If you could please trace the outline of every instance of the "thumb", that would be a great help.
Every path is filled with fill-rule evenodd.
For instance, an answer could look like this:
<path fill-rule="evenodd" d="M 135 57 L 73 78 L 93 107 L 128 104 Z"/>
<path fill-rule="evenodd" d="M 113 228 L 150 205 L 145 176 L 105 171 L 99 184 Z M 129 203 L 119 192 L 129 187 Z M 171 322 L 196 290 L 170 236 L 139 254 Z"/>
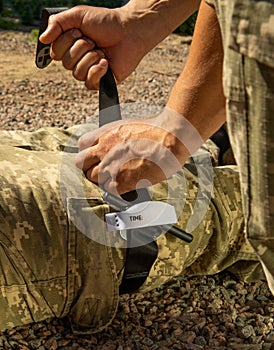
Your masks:
<path fill-rule="evenodd" d="M 42 34 L 39 38 L 40 41 L 45 44 L 49 44 L 55 41 L 60 35 L 68 30 L 75 28 L 80 28 L 84 17 L 87 11 L 88 6 L 77 6 L 70 9 L 54 15 L 49 16 L 48 26 L 46 30 Z"/>

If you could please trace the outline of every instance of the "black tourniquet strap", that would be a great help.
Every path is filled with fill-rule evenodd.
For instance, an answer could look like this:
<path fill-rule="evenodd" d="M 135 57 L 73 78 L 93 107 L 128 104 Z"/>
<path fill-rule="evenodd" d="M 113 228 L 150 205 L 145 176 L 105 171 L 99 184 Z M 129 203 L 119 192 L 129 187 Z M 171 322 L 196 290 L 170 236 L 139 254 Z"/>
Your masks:
<path fill-rule="evenodd" d="M 100 80 L 99 101 L 99 125 L 100 127 L 108 123 L 121 119 L 121 113 L 120 109 L 118 93 L 115 80 L 110 68 L 109 68 L 107 72 L 104 77 Z"/>
<path fill-rule="evenodd" d="M 127 250 L 125 268 L 123 278 L 120 287 L 120 294 L 130 293 L 136 291 L 145 281 L 158 254 L 158 250 L 157 243 L 152 238 L 157 232 L 159 236 L 160 227 L 146 227 L 146 228 L 127 229 Z M 117 89 L 114 77 L 109 67 L 105 76 L 100 80 L 99 99 L 99 125 L 101 126 L 107 123 L 119 120 L 121 119 L 121 114 Z M 133 204 L 151 200 L 148 190 L 143 188 L 139 190 L 127 193 L 122 196 L 123 199 Z"/>
<path fill-rule="evenodd" d="M 129 245 L 132 245 L 127 250 L 126 261 L 124 273 L 121 285 L 120 286 L 120 294 L 130 293 L 138 290 L 142 286 L 149 274 L 151 268 L 157 257 L 158 253 L 158 248 L 157 243 L 153 240 L 145 244 L 143 242 L 147 240 L 152 236 L 155 231 L 155 227 L 148 227 L 148 228 L 129 230 L 127 232 L 127 240 Z M 138 246 L 134 246 L 135 243 Z"/>

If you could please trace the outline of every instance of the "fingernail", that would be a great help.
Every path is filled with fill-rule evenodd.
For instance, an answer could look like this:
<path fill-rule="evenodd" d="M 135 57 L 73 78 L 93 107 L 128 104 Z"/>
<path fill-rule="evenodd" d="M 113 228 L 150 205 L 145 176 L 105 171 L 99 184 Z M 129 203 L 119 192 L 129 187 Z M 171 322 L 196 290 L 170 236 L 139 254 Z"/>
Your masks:
<path fill-rule="evenodd" d="M 103 51 L 99 49 L 96 50 L 96 51 L 98 55 L 101 59 L 105 58 L 105 55 Z"/>
<path fill-rule="evenodd" d="M 93 46 L 95 46 L 95 45 L 94 41 L 87 37 L 85 37 L 85 40 L 90 44 Z"/>
<path fill-rule="evenodd" d="M 108 64 L 107 60 L 105 59 L 101 59 L 99 63 L 99 65 L 103 68 L 105 68 Z"/>
<path fill-rule="evenodd" d="M 76 29 L 75 29 L 73 30 L 72 31 L 72 37 L 76 39 L 78 39 L 82 37 L 82 34 L 80 30 Z"/>

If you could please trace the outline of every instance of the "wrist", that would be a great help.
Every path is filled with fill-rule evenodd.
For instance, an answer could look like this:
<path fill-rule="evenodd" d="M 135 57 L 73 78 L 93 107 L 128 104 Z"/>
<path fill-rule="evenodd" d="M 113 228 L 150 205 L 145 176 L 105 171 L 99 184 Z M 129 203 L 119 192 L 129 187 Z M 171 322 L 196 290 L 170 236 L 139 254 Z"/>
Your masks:
<path fill-rule="evenodd" d="M 137 44 L 139 44 L 143 50 L 145 55 L 148 52 L 171 33 L 193 13 L 199 6 L 200 0 L 131 0 L 119 10 L 122 21 L 127 32 L 131 33 L 137 38 Z"/>
<path fill-rule="evenodd" d="M 142 1 L 138 2 L 134 0 L 129 2 L 120 9 L 119 9 L 122 26 L 123 26 L 125 35 L 133 42 L 135 47 L 137 47 L 142 57 L 146 54 L 161 41 L 165 37 L 169 34 L 168 30 L 163 30 L 162 26 L 159 26 L 160 20 L 160 16 L 158 12 L 152 10 L 150 6 L 150 1 Z M 151 2 L 156 2 L 155 0 Z"/>
<path fill-rule="evenodd" d="M 167 107 L 157 116 L 156 123 L 169 134 L 165 141 L 165 145 L 177 158 L 182 166 L 190 156 L 197 151 L 200 146 L 204 143 L 204 140 L 199 133 L 195 127 L 183 116 L 179 113 Z"/>

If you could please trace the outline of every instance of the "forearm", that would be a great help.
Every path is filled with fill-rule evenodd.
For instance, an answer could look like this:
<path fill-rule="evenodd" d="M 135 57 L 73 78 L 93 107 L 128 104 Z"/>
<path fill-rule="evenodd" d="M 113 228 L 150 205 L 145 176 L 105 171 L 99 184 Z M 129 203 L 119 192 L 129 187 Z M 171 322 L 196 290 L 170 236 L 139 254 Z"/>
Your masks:
<path fill-rule="evenodd" d="M 171 109 L 184 116 L 196 128 L 203 140 L 207 139 L 225 122 L 225 98 L 223 92 L 222 81 L 223 51 L 222 42 L 219 24 L 214 9 L 202 2 L 197 20 L 191 48 L 187 62 L 182 73 L 178 79 L 171 92 L 167 105 Z"/>
<path fill-rule="evenodd" d="M 122 17 L 125 26 L 130 32 L 135 33 L 144 45 L 144 51 L 148 52 L 161 41 L 171 33 L 191 15 L 199 8 L 200 0 L 130 0 L 122 9 Z"/>

